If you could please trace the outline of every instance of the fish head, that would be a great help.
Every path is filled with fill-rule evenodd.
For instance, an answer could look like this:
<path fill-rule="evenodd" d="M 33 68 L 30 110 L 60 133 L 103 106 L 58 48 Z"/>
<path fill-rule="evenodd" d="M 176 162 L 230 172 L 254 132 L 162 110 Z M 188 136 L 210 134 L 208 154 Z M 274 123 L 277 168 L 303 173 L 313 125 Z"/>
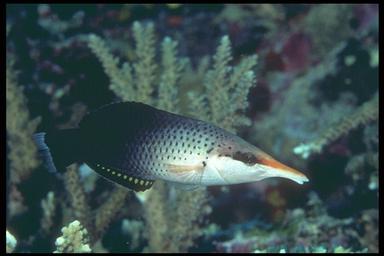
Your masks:
<path fill-rule="evenodd" d="M 226 146 L 216 150 L 210 155 L 207 161 L 206 171 L 211 173 L 211 179 L 212 181 L 214 176 L 216 179 L 224 184 L 234 184 L 258 181 L 266 178 L 275 177 L 279 177 L 286 178 L 301 184 L 310 180 L 302 173 L 281 163 L 256 147 L 239 138 L 235 140 L 233 140 L 226 144 Z"/>

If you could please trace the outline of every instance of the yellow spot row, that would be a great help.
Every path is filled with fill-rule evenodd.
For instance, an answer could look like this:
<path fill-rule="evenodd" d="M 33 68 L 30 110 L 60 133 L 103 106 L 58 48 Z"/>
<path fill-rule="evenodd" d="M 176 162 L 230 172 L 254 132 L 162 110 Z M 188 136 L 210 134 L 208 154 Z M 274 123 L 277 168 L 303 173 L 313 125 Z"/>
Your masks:
<path fill-rule="evenodd" d="M 129 182 L 134 182 L 134 184 L 136 184 L 140 183 L 140 185 L 144 185 L 147 186 L 151 184 L 152 186 L 153 182 L 149 181 L 140 180 L 136 178 L 133 181 L 133 177 L 129 177 L 129 180 L 127 175 L 123 175 L 124 180 L 125 179 L 128 179 Z M 104 170 L 106 169 L 108 173 L 109 172 L 112 170 L 108 168 L 105 168 L 106 167 L 99 165 L 101 164 L 97 164 L 97 167 L 102 167 L 100 168 Z M 119 178 L 120 176 L 121 178 L 122 174 L 118 172 L 117 175 Z M 112 171 L 112 175 L 116 175 L 116 171 Z"/>

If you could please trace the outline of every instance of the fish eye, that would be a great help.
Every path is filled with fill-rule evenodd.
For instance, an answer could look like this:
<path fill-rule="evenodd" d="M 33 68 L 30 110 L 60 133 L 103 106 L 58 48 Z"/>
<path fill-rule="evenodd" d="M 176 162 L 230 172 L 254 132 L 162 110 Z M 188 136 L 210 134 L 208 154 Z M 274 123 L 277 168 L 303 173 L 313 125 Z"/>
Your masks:
<path fill-rule="evenodd" d="M 253 164 L 257 163 L 257 159 L 255 155 L 249 152 L 245 152 L 237 151 L 233 154 L 232 159 L 240 161 L 248 165 L 255 165 Z"/>

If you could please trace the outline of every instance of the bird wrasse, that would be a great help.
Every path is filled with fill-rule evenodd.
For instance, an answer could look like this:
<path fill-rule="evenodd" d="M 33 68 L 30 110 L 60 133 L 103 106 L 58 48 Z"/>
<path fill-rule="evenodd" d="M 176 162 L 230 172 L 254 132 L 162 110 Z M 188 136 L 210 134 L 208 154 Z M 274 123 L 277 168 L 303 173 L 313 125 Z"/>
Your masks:
<path fill-rule="evenodd" d="M 50 171 L 65 170 L 65 167 L 75 162 L 84 162 L 100 175 L 121 185 L 136 191 L 143 191 L 151 187 L 155 181 L 161 179 L 185 188 L 201 186 L 237 184 L 256 181 L 271 177 L 281 177 L 289 179 L 301 184 L 308 181 L 305 175 L 279 162 L 264 152 L 235 135 L 209 123 L 160 110 L 144 104 L 135 102 L 123 102 L 106 105 L 86 115 L 80 122 L 77 128 L 38 133 L 34 134 L 34 139 L 44 163 Z"/>

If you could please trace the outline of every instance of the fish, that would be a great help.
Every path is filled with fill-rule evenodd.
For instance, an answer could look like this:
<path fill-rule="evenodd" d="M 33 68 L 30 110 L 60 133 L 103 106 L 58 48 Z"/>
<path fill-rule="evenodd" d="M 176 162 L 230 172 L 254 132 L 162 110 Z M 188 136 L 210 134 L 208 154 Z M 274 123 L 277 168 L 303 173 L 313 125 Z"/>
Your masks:
<path fill-rule="evenodd" d="M 77 127 L 46 132 L 40 132 L 33 135 L 39 154 L 49 171 L 54 172 L 63 171 L 69 165 L 73 163 L 84 163 L 103 177 L 120 185 L 135 191 L 144 191 L 150 188 L 156 180 L 164 180 L 175 185 L 180 188 L 195 188 L 203 186 L 227 185 L 254 182 L 272 177 L 282 177 L 301 184 L 308 182 L 308 178 L 302 173 L 279 162 L 260 149 L 244 140 L 238 136 L 207 122 L 157 109 L 151 106 L 138 102 L 120 102 L 105 105 L 85 115 Z"/>

